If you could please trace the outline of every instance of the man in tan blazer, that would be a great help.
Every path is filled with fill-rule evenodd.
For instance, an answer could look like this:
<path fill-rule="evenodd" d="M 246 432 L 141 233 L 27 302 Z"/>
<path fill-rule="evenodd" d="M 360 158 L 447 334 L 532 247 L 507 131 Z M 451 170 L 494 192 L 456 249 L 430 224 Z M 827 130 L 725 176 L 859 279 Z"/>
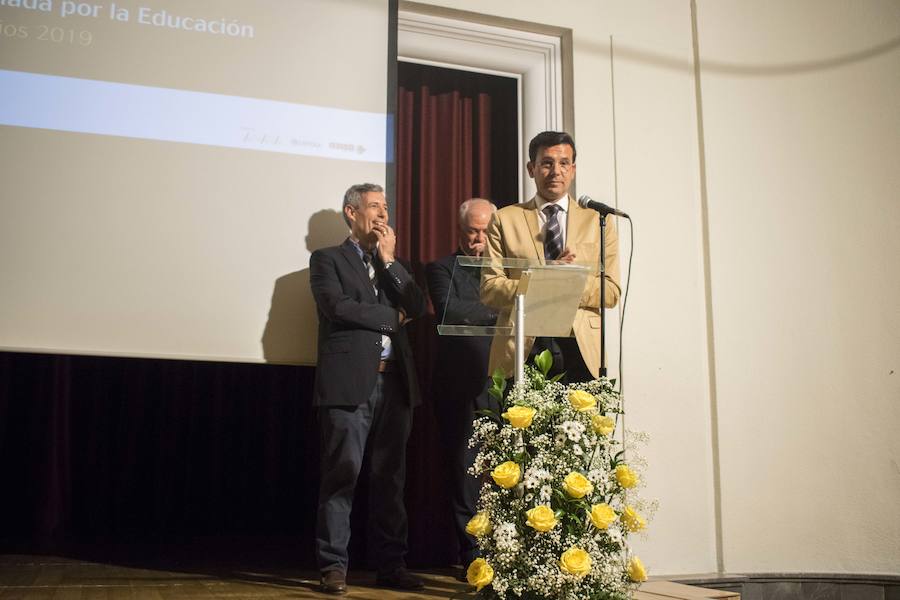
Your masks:
<path fill-rule="evenodd" d="M 590 380 L 598 375 L 600 365 L 599 304 L 601 279 L 597 267 L 600 239 L 598 213 L 580 207 L 569 193 L 576 171 L 576 152 L 574 140 L 568 133 L 547 131 L 539 134 L 530 143 L 527 170 L 535 182 L 537 193 L 529 202 L 505 207 L 495 213 L 488 227 L 485 256 L 492 258 L 524 258 L 545 262 L 551 260 L 582 263 L 592 266 L 573 325 L 574 338 L 526 338 L 525 351 L 527 360 L 545 349 L 549 349 L 555 358 L 551 374 L 565 372 L 568 383 Z M 481 297 L 486 305 L 500 309 L 497 326 L 510 326 L 513 318 L 514 295 L 518 285 L 518 271 L 485 268 L 482 274 Z M 617 232 L 614 219 L 607 219 L 605 236 L 605 303 L 607 308 L 615 306 L 620 294 Z M 515 346 L 513 337 L 494 337 L 490 353 L 489 375 L 499 368 L 512 378 L 515 366 Z"/>

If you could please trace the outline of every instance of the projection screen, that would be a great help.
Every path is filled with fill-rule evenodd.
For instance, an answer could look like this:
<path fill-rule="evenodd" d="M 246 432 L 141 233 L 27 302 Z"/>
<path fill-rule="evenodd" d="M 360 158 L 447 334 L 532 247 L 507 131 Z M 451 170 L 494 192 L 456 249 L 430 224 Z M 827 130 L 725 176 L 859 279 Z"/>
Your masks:
<path fill-rule="evenodd" d="M 348 234 L 339 212 L 343 192 L 351 183 L 384 181 L 391 144 L 387 97 L 389 3 L 383 0 L 194 0 L 122 0 L 101 3 L 52 0 L 0 0 L 0 186 L 0 350 L 313 364 L 315 360 L 315 310 L 308 289 L 308 257 L 315 248 L 338 243 Z"/>

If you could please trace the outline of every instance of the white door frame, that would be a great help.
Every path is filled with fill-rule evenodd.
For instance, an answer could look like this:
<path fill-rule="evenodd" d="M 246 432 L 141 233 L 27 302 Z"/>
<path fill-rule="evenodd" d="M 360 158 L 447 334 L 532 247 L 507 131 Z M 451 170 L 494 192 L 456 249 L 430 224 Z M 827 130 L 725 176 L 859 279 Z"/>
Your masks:
<path fill-rule="evenodd" d="M 532 179 L 524 177 L 523 167 L 528 142 L 535 134 L 547 130 L 574 130 L 572 86 L 571 30 L 405 1 L 400 1 L 398 18 L 398 60 L 510 77 L 517 79 L 519 104 L 518 117 L 518 155 L 524 158 L 518 161 L 518 186 L 523 202 L 535 194 Z"/>

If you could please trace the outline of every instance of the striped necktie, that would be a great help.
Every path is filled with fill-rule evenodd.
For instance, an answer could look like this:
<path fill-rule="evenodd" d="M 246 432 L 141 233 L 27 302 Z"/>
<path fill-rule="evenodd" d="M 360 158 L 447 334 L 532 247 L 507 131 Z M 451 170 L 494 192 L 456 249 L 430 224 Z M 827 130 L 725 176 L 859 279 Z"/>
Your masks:
<path fill-rule="evenodd" d="M 562 254 L 563 248 L 563 242 L 558 219 L 558 214 L 561 209 L 559 205 L 550 203 L 546 205 L 542 210 L 546 214 L 547 218 L 544 243 L 544 254 L 545 260 L 555 260 Z"/>
<path fill-rule="evenodd" d="M 372 253 L 364 252 L 363 257 L 364 262 L 366 265 L 371 285 L 376 296 L 378 296 L 378 292 L 377 279 L 375 270 L 373 262 L 374 257 Z"/>

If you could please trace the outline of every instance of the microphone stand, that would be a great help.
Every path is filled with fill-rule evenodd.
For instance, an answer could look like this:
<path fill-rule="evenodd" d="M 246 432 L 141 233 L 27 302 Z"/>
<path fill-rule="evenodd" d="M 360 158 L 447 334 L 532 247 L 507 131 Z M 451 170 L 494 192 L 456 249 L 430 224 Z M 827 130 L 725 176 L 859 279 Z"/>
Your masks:
<path fill-rule="evenodd" d="M 600 329 L 600 358 L 599 377 L 607 377 L 607 368 L 605 344 L 605 327 L 606 323 L 605 314 L 605 234 L 606 214 L 599 212 L 600 234 L 599 265 L 600 289 L 599 313 L 601 318 Z"/>

